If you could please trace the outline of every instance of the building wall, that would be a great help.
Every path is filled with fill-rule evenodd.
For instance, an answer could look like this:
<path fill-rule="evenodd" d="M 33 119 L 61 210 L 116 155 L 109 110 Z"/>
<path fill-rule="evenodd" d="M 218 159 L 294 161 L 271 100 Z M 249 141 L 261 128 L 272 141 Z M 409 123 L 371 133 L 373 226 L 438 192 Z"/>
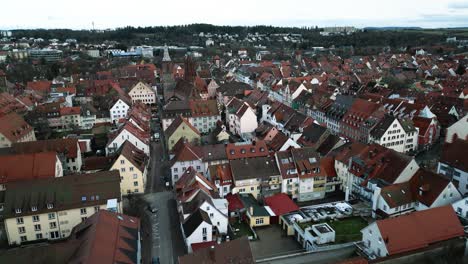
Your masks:
<path fill-rule="evenodd" d="M 77 142 L 77 149 L 76 158 L 66 158 L 66 163 L 64 164 L 68 167 L 66 169 L 70 171 L 76 172 L 80 172 L 81 171 L 82 163 L 82 157 L 80 148 Z"/>
<path fill-rule="evenodd" d="M 195 160 L 193 161 L 181 161 L 175 162 L 171 168 L 172 182 L 174 186 L 177 181 L 191 165 L 198 173 L 204 174 L 206 170 L 205 165 L 201 160 Z"/>
<path fill-rule="evenodd" d="M 186 138 L 189 142 L 193 142 L 197 140 L 200 140 L 200 135 L 195 132 L 184 123 L 182 123 L 174 132 L 174 133 L 167 138 L 167 145 L 169 150 L 171 150 L 174 146 L 181 138 Z"/>
<path fill-rule="evenodd" d="M 79 114 L 77 115 L 65 115 L 61 116 L 62 119 L 62 123 L 65 127 L 69 128 L 73 126 L 80 127 L 81 125 L 81 118 Z"/>
<path fill-rule="evenodd" d="M 406 132 L 405 131 L 398 120 L 396 118 L 381 138 L 374 138 L 370 137 L 370 142 L 374 142 L 381 145 L 394 150 L 398 152 L 405 153 L 411 151 L 416 150 L 418 145 L 418 135 L 419 135 L 418 131 Z"/>
<path fill-rule="evenodd" d="M 213 240 L 212 233 L 212 227 L 209 223 L 203 222 L 190 236 L 186 238 L 186 241 L 189 252 L 192 252 L 191 245 L 191 244 L 205 242 L 211 241 Z M 203 235 L 203 229 L 206 228 L 206 236 Z"/>
<path fill-rule="evenodd" d="M 243 180 L 235 181 L 235 187 L 232 188 L 232 194 L 241 193 L 249 193 L 253 195 L 256 199 L 259 196 L 260 192 L 260 183 L 259 179 L 245 179 L 247 180 Z"/>
<path fill-rule="evenodd" d="M 42 234 L 43 239 L 55 239 L 68 237 L 74 227 L 88 217 L 94 214 L 98 210 L 107 210 L 107 200 L 103 200 L 103 203 L 99 205 L 72 209 L 61 211 L 57 211 L 51 208 L 50 212 L 38 214 L 40 220 L 36 222 L 33 221 L 33 215 L 18 217 L 23 219 L 23 224 L 17 224 L 17 218 L 11 218 L 5 219 L 5 228 L 7 235 L 9 245 L 21 244 L 21 237 L 25 236 L 28 242 L 38 240 L 35 234 Z M 19 233 L 19 227 L 25 227 L 25 233 Z M 58 236 L 53 238 L 52 237 L 51 232 L 57 232 Z M 35 231 L 35 225 L 40 225 L 40 231 Z M 121 212 L 121 206 L 119 203 L 118 208 L 118 212 Z M 55 223 L 56 227 L 51 226 L 51 223 Z M 85 209 L 85 212 L 82 212 L 81 209 Z M 52 217 L 48 217 L 50 213 Z"/>
<path fill-rule="evenodd" d="M 441 174 L 445 175 L 451 178 L 453 182 L 457 183 L 458 187 L 458 189 L 462 195 L 464 195 L 468 193 L 468 173 L 456 168 L 454 168 L 442 162 L 439 162 L 438 165 L 437 172 Z"/>
<path fill-rule="evenodd" d="M 156 102 L 156 94 L 154 90 L 150 87 L 140 82 L 139 83 L 135 85 L 129 93 L 129 95 L 131 98 L 133 103 L 137 102 L 141 102 L 149 105 L 151 104 L 155 104 Z"/>
<path fill-rule="evenodd" d="M 451 126 L 447 128 L 446 136 L 445 141 L 447 143 L 452 143 L 454 138 L 454 134 L 456 137 L 460 139 L 467 140 L 468 138 L 468 115 L 465 115 L 464 117 L 459 120 Z"/>
<path fill-rule="evenodd" d="M 207 202 L 205 201 L 199 208 L 207 213 L 210 218 L 212 225 L 218 229 L 219 233 L 223 234 L 227 234 L 227 230 L 228 222 L 227 212 L 224 214 L 218 210 L 218 209 Z"/>
<path fill-rule="evenodd" d="M 122 155 L 117 159 L 109 170 L 119 170 L 121 178 L 120 186 L 121 190 L 121 194 L 124 195 L 135 193 L 144 193 L 145 189 L 146 177 L 145 171 L 141 171 L 137 168 L 126 158 Z"/>
<path fill-rule="evenodd" d="M 315 177 L 317 178 L 311 177 L 313 178 L 307 178 L 299 179 L 299 190 L 298 201 L 307 201 L 324 198 L 325 194 L 325 189 L 326 177 L 321 178 L 319 177 Z M 323 187 L 317 187 L 322 185 L 323 183 Z"/>
<path fill-rule="evenodd" d="M 111 122 L 117 121 L 122 118 L 125 118 L 127 115 L 130 106 L 120 99 L 111 107 L 110 112 Z"/>
<path fill-rule="evenodd" d="M 257 217 L 251 216 L 249 214 L 249 225 L 252 227 L 266 226 L 270 225 L 270 217 L 268 216 Z"/>
<path fill-rule="evenodd" d="M 149 150 L 149 146 L 131 133 L 126 130 L 122 130 L 119 135 L 113 139 L 113 141 L 108 144 L 106 150 L 108 155 L 114 152 L 124 144 L 124 142 L 128 140 L 130 142 L 136 147 L 141 150 L 147 155 L 149 156 L 150 152 Z"/>
<path fill-rule="evenodd" d="M 375 222 L 361 230 L 362 236 L 362 242 L 363 240 L 365 246 L 369 249 L 376 255 L 380 257 L 382 257 L 387 256 L 388 252 L 381 234 L 376 223 Z"/>
<path fill-rule="evenodd" d="M 254 132 L 256 128 L 257 130 L 258 125 L 257 121 L 257 117 L 253 110 L 250 107 L 239 120 L 239 125 L 237 125 L 238 130 L 241 134 Z"/>
<path fill-rule="evenodd" d="M 222 120 L 220 115 L 211 115 L 213 116 L 209 116 L 191 117 L 189 118 L 189 122 L 195 127 L 202 133 L 206 133 L 210 132 L 216 128 L 216 124 L 218 120 Z"/>
<path fill-rule="evenodd" d="M 451 204 L 462 199 L 462 197 L 460 193 L 456 188 L 454 184 L 450 182 L 447 186 L 436 199 L 433 203 L 430 208 L 431 208 L 439 207 Z"/>
<path fill-rule="evenodd" d="M 284 179 L 282 181 L 281 188 L 281 192 L 291 196 L 292 199 L 297 199 L 299 191 L 298 192 L 299 181 L 298 177 L 294 177 L 296 178 L 292 178 Z"/>
<path fill-rule="evenodd" d="M 32 129 L 29 133 L 15 142 L 12 142 L 8 139 L 2 134 L 0 132 L 0 148 L 9 147 L 13 144 L 11 143 L 36 141 L 34 130 Z"/>

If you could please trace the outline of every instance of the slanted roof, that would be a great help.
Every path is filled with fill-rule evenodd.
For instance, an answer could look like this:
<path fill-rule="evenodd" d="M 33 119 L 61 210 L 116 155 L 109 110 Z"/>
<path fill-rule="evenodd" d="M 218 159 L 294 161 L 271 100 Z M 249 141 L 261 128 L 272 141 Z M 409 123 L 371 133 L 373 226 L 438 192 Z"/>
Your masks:
<path fill-rule="evenodd" d="M 229 160 L 239 159 L 244 158 L 265 157 L 269 155 L 267 147 L 266 142 L 262 140 L 258 140 L 251 143 L 231 143 L 226 145 L 226 153 Z"/>
<path fill-rule="evenodd" d="M 43 140 L 28 142 L 24 142 L 16 143 L 12 144 L 12 147 L 16 153 L 36 153 L 49 151 L 53 151 L 59 154 L 64 154 L 66 158 L 77 158 L 78 152 L 78 139 L 69 138 L 65 139 L 55 139 Z"/>
<path fill-rule="evenodd" d="M 70 175 L 63 177 L 31 180 L 11 183 L 7 184 L 5 194 L 4 216 L 5 218 L 45 213 L 49 211 L 47 204 L 53 204 L 53 211 L 58 211 L 76 208 L 88 207 L 105 203 L 109 199 L 117 199 L 119 202 L 121 198 L 120 189 L 120 175 L 118 171 L 107 171 L 88 174 L 82 174 Z M 36 206 L 38 211 L 32 211 L 31 206 Z M 20 214 L 15 213 L 15 209 L 22 209 Z"/>
<path fill-rule="evenodd" d="M 200 135 L 200 133 L 198 129 L 196 128 L 191 124 L 184 118 L 180 115 L 178 115 L 168 128 L 164 131 L 165 134 L 168 138 L 171 137 L 174 132 L 183 124 L 184 124 L 195 133 L 198 135 Z"/>
<path fill-rule="evenodd" d="M 464 236 L 464 230 L 455 212 L 451 206 L 446 206 L 415 212 L 409 214 L 393 218 L 388 218 L 384 220 L 377 220 L 376 222 L 386 247 L 390 255 L 407 252 L 427 247 L 431 244 L 455 238 Z"/>
<path fill-rule="evenodd" d="M 252 254 L 249 242 L 247 237 L 243 237 L 238 239 L 229 241 L 219 244 L 214 244 L 213 247 L 206 247 L 202 249 L 197 250 L 193 253 L 183 256 L 179 257 L 179 264 L 192 264 L 196 263 L 211 264 L 232 263 L 241 264 L 254 264 L 255 262 L 254 258 Z"/>
<path fill-rule="evenodd" d="M 231 160 L 230 163 L 232 173 L 234 181 L 237 181 L 249 179 L 254 179 L 258 178 L 263 180 L 271 176 L 279 176 L 280 174 L 274 158 L 266 157 L 255 157 L 257 158 L 243 159 Z"/>
<path fill-rule="evenodd" d="M 415 198 L 415 199 L 429 207 L 435 202 L 435 201 L 447 187 L 450 182 L 451 181 L 443 176 L 444 175 L 437 174 L 427 170 L 419 169 L 413 177 L 411 178 L 410 183 L 411 190 Z"/>
<path fill-rule="evenodd" d="M 248 193 L 241 193 L 240 192 L 239 197 L 242 203 L 247 210 L 253 209 L 253 214 L 251 211 L 251 215 L 255 217 L 270 216 L 270 215 L 263 205 L 262 207 L 258 202 L 253 196 L 252 194 Z"/>
<path fill-rule="evenodd" d="M 40 152 L 42 153 L 22 154 L 17 154 L 0 156 L 0 184 L 10 183 L 18 181 L 24 181 L 38 179 L 54 178 L 56 175 L 56 166 L 58 159 L 55 152 Z"/>
<path fill-rule="evenodd" d="M 442 152 L 440 157 L 440 161 L 448 165 L 461 170 L 468 173 L 468 155 L 466 155 L 466 151 L 468 148 L 468 141 L 459 139 L 455 139 L 451 144 L 445 144 L 442 149 Z"/>
<path fill-rule="evenodd" d="M 0 133 L 11 142 L 16 142 L 25 137 L 25 136 L 33 131 L 33 129 L 22 117 L 15 113 L 9 113 L 0 117 Z"/>
<path fill-rule="evenodd" d="M 272 196 L 268 197 L 265 198 L 265 204 L 271 208 L 271 209 L 275 214 L 275 215 L 279 216 L 295 211 L 299 210 L 299 206 L 298 206 L 292 201 L 290 197 L 283 193 L 279 193 Z"/>
<path fill-rule="evenodd" d="M 204 222 L 205 222 L 211 225 L 211 221 L 210 218 L 207 213 L 200 209 L 198 209 L 191 215 L 190 215 L 182 225 L 184 232 L 185 236 L 187 237 L 191 236 L 196 229 Z"/>
<path fill-rule="evenodd" d="M 70 237 L 70 241 L 78 240 L 82 242 L 77 250 L 71 259 L 69 263 L 130 263 L 138 264 L 139 244 L 140 220 L 137 218 L 121 214 L 110 212 L 106 210 L 101 210 L 75 227 Z"/>
<path fill-rule="evenodd" d="M 148 158 L 145 153 L 132 144 L 130 141 L 126 141 L 122 144 L 121 148 L 117 151 L 115 157 L 117 158 L 119 157 L 118 153 L 124 157 L 131 162 L 132 165 L 140 171 L 143 172 L 145 169 L 146 164 L 148 160 Z M 119 162 L 116 158 L 115 162 Z"/>

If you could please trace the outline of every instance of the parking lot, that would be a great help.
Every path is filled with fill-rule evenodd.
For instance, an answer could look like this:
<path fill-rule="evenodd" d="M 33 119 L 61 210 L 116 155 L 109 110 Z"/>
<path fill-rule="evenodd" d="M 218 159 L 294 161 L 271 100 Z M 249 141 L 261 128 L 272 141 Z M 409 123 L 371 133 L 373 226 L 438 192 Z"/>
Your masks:
<path fill-rule="evenodd" d="M 279 225 L 274 224 L 269 226 L 255 228 L 255 232 L 257 233 L 259 239 L 254 241 L 250 241 L 251 248 L 255 259 L 259 259 L 268 258 L 281 255 L 288 254 L 296 253 L 305 251 L 294 239 L 292 236 L 286 236 L 282 231 Z"/>

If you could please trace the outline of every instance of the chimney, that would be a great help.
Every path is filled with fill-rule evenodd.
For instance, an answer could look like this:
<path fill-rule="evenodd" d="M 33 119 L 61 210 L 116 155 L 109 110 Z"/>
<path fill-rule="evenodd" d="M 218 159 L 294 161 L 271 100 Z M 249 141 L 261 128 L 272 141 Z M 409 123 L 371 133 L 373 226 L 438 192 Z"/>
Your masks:
<path fill-rule="evenodd" d="M 250 207 L 249 210 L 251 215 L 255 214 L 254 213 L 254 211 L 253 207 Z"/>

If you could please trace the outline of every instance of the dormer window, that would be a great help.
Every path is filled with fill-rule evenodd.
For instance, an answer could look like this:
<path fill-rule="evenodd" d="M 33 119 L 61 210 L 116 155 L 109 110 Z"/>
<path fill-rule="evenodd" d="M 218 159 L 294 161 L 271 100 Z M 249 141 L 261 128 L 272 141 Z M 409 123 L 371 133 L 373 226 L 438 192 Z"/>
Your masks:
<path fill-rule="evenodd" d="M 235 154 L 235 151 L 234 150 L 230 150 L 230 154 L 233 155 Z"/>
<path fill-rule="evenodd" d="M 33 212 L 37 211 L 37 206 L 32 206 L 31 209 Z"/>
<path fill-rule="evenodd" d="M 244 154 L 246 153 L 246 150 L 245 149 L 241 149 L 241 153 Z"/>
<path fill-rule="evenodd" d="M 87 201 L 86 196 L 82 196 L 81 200 L 84 201 L 86 201 L 86 199 Z"/>
<path fill-rule="evenodd" d="M 22 212 L 21 208 L 16 208 L 15 211 L 18 215 L 19 214 Z"/>
<path fill-rule="evenodd" d="M 53 208 L 53 204 L 52 203 L 48 203 L 47 206 L 48 209 L 52 209 Z"/>

